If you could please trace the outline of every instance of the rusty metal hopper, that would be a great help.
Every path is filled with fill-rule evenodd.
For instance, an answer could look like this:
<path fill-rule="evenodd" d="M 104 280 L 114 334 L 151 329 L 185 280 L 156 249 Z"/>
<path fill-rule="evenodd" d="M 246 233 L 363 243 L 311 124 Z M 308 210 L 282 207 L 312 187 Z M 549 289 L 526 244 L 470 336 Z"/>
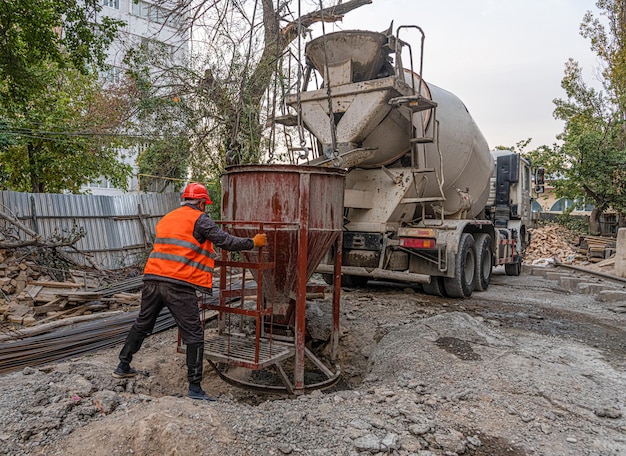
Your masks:
<path fill-rule="evenodd" d="M 247 224 L 235 223 L 229 231 L 240 237 L 251 237 L 258 232 L 260 223 L 268 234 L 268 246 L 263 250 L 270 256 L 269 261 L 276 262 L 272 277 L 263 276 L 262 286 L 275 303 L 275 313 L 284 314 L 290 299 L 294 299 L 297 291 L 311 276 L 327 251 L 342 231 L 343 209 L 344 170 L 311 166 L 279 165 L 247 165 L 228 168 L 222 179 L 222 212 L 224 221 L 241 222 L 251 222 Z M 255 249 L 251 252 L 241 252 L 246 258 L 255 261 L 259 251 Z"/>
<path fill-rule="evenodd" d="M 327 59 L 329 67 L 342 65 L 349 61 L 352 67 L 352 82 L 359 82 L 375 78 L 387 59 L 388 53 L 383 45 L 387 42 L 387 36 L 378 32 L 354 30 L 332 33 L 313 40 L 306 45 L 305 52 L 308 58 L 318 72 L 324 75 L 324 67 Z"/>

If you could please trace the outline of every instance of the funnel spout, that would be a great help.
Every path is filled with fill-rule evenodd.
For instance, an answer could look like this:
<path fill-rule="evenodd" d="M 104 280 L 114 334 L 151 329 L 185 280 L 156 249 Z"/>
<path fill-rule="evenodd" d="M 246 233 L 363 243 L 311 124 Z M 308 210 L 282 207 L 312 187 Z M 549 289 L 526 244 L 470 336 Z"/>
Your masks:
<path fill-rule="evenodd" d="M 332 33 L 315 39 L 308 43 L 305 50 L 308 60 L 319 73 L 326 79 L 326 65 L 331 73 L 331 85 L 338 85 L 369 80 L 379 77 L 380 73 L 386 68 L 389 60 L 389 50 L 383 45 L 387 43 L 387 36 L 381 33 L 357 30 Z"/>

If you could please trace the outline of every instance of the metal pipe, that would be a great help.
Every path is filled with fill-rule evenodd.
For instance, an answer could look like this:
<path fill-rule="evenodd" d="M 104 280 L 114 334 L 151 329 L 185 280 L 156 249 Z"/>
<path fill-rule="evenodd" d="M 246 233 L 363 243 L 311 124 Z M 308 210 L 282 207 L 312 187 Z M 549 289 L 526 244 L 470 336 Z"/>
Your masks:
<path fill-rule="evenodd" d="M 423 274 L 401 272 L 384 270 L 377 268 L 370 270 L 363 267 L 346 266 L 342 266 L 341 269 L 342 274 L 367 277 L 373 279 L 402 281 L 416 283 L 430 283 L 430 276 Z M 315 271 L 319 273 L 333 274 L 333 265 L 320 264 Z"/>
<path fill-rule="evenodd" d="M 623 278 L 605 273 L 600 272 L 598 271 L 594 271 L 580 267 L 575 266 L 562 263 L 558 258 L 555 258 L 555 265 L 559 267 L 563 267 L 593 275 L 622 283 L 626 283 L 626 278 Z"/>

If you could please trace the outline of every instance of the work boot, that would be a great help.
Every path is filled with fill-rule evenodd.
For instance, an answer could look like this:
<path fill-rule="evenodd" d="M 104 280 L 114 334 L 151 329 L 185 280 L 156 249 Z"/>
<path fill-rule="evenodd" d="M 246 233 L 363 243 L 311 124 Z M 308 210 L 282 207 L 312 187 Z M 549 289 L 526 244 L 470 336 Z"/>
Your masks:
<path fill-rule="evenodd" d="M 137 370 L 131 367 L 128 363 L 120 362 L 115 370 L 111 375 L 115 378 L 128 378 L 137 376 L 138 372 Z"/>
<path fill-rule="evenodd" d="M 188 397 L 195 400 L 210 401 L 216 401 L 215 397 L 208 396 L 205 391 L 201 388 L 200 384 L 190 383 L 189 390 L 187 394 L 187 398 Z"/>

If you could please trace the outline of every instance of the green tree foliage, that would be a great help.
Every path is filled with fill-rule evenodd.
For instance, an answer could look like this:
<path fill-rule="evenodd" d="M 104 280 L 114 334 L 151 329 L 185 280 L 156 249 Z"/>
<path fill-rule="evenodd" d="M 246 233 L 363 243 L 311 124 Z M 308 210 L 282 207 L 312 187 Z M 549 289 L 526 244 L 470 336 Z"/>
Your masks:
<path fill-rule="evenodd" d="M 124 118 L 124 110 L 120 109 L 121 99 L 103 89 L 97 82 L 96 68 L 103 65 L 107 48 L 121 23 L 99 15 L 100 0 L 12 0 L 0 2 L 0 90 L 0 187 L 13 190 L 38 192 L 79 191 L 80 186 L 102 174 L 121 183 L 129 174 L 129 168 L 119 164 L 115 148 L 120 142 L 114 138 Z"/>
<path fill-rule="evenodd" d="M 605 99 L 602 94 L 584 84 L 578 65 L 571 60 L 567 65 L 566 76 L 563 80 L 562 85 L 568 96 L 568 101 L 556 100 L 555 116 L 566 121 L 566 126 L 562 135 L 563 143 L 555 152 L 560 160 L 556 161 L 562 168 L 567 178 L 559 181 L 557 187 L 562 195 L 571 199 L 582 199 L 593 202 L 598 212 L 601 213 L 610 207 L 621 212 L 626 212 L 626 183 L 624 172 L 626 165 L 625 133 L 623 115 L 618 106 Z"/>
<path fill-rule="evenodd" d="M 98 15 L 98 21 L 94 19 L 101 9 L 100 0 L 11 0 L 0 2 L 0 49 L 0 79 L 4 87 L 2 101 L 24 101 L 31 98 L 33 91 L 37 92 L 45 88 L 45 82 L 40 79 L 40 73 L 51 63 L 56 64 L 61 69 L 69 67 L 76 69 L 83 73 L 89 72 L 91 64 L 103 65 L 106 55 L 106 50 L 121 23 Z"/>
<path fill-rule="evenodd" d="M 130 167 L 119 162 L 116 147 L 123 145 L 112 126 L 119 125 L 120 111 L 124 110 L 124 100 L 104 90 L 95 75 L 82 75 L 76 70 L 60 70 L 51 65 L 40 78 L 48 83 L 48 90 L 28 102 L 28 111 L 21 115 L 0 105 L 0 117 L 11 118 L 7 136 L 11 142 L 0 149 L 0 160 L 2 172 L 0 176 L 2 187 L 16 191 L 35 192 L 58 192 L 63 191 L 80 192 L 80 186 L 96 179 L 101 175 L 109 176 L 119 187 L 124 187 L 131 172 Z"/>
<path fill-rule="evenodd" d="M 566 64 L 564 77 L 561 83 L 566 95 L 566 99 L 555 99 L 555 118 L 565 121 L 564 132 L 558 137 L 563 143 L 550 146 L 543 146 L 528 154 L 534 164 L 543 166 L 554 179 L 557 196 L 586 203 L 592 203 L 595 207 L 590 218 L 590 232 L 599 233 L 599 217 L 608 207 L 626 215 L 626 12 L 623 1 L 613 0 L 599 0 L 596 4 L 607 20 L 603 22 L 589 11 L 585 16 L 581 25 L 581 34 L 591 40 L 591 48 L 595 51 L 603 65 L 601 73 L 602 90 L 597 90 L 585 83 L 579 64 L 571 58 Z"/>
<path fill-rule="evenodd" d="M 532 141 L 532 137 L 527 139 L 519 141 L 513 146 L 504 146 L 500 145 L 495 147 L 495 150 L 509 150 L 520 154 L 524 153 L 525 149 L 530 143 Z"/>
<path fill-rule="evenodd" d="M 159 192 L 171 187 L 179 189 L 187 176 L 191 146 L 190 137 L 195 125 L 197 117 L 193 99 L 188 91 L 179 90 L 187 84 L 186 79 L 192 76 L 189 69 L 180 62 L 172 62 L 169 53 L 164 47 L 164 43 L 146 42 L 141 46 L 131 50 L 126 55 L 125 62 L 128 68 L 127 75 L 128 80 L 127 91 L 128 98 L 133 101 L 134 125 L 137 136 L 144 139 L 137 159 L 140 187 L 144 190 Z"/>

